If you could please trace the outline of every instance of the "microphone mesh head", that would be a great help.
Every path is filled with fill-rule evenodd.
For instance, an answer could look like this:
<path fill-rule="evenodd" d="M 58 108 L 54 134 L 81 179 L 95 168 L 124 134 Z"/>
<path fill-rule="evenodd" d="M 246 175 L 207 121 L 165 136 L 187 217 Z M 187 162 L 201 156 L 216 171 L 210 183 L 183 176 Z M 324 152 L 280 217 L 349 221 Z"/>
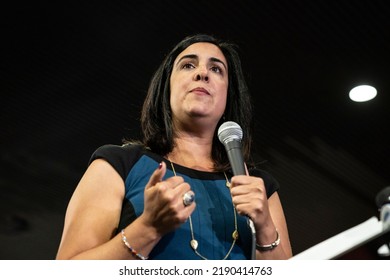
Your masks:
<path fill-rule="evenodd" d="M 226 122 L 225 122 L 219 127 L 218 132 L 218 137 L 221 143 L 225 144 L 231 141 L 236 140 L 241 141 L 243 136 L 243 133 L 241 127 L 236 123 L 232 121 L 228 121 Z"/>

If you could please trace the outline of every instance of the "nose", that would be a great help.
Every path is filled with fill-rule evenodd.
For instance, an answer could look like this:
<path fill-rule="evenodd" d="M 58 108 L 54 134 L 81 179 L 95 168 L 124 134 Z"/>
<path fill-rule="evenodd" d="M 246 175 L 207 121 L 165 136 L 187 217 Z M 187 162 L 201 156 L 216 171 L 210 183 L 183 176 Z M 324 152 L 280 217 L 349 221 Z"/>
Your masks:
<path fill-rule="evenodd" d="M 194 76 L 195 81 L 203 81 L 208 82 L 209 80 L 208 73 L 207 69 L 203 67 L 199 67 L 197 72 L 195 74 L 195 78 Z"/>

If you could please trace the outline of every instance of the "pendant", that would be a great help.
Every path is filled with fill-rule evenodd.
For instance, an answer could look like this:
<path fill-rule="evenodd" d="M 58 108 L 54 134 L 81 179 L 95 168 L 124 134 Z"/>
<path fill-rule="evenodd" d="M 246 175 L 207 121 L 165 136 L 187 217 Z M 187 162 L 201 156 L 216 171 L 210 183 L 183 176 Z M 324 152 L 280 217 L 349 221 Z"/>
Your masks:
<path fill-rule="evenodd" d="M 190 245 L 195 251 L 197 249 L 198 245 L 198 244 L 197 240 L 193 239 L 190 241 Z"/>
<path fill-rule="evenodd" d="M 237 240 L 239 236 L 238 232 L 236 229 L 232 234 L 232 236 L 233 240 Z"/>
<path fill-rule="evenodd" d="M 231 184 L 230 182 L 226 181 L 226 187 L 230 188 Z"/>

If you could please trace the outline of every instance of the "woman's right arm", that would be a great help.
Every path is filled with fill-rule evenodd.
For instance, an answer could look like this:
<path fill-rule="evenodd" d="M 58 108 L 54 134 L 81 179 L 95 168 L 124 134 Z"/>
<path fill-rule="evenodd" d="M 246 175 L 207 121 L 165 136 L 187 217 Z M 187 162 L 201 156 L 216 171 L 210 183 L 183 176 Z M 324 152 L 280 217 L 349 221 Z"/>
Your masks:
<path fill-rule="evenodd" d="M 79 183 L 69 203 L 65 218 L 64 230 L 56 259 L 137 259 L 123 243 L 121 233 L 115 235 L 119 221 L 124 197 L 125 186 L 122 178 L 109 163 L 101 159 L 96 159 L 89 166 Z M 147 256 L 165 233 L 176 228 L 187 219 L 194 209 L 195 204 L 183 210 L 181 195 L 189 189 L 189 185 L 180 181 L 179 177 L 172 177 L 165 181 L 161 181 L 165 173 L 166 167 L 165 163 L 152 174 L 148 184 L 145 188 L 145 212 L 125 229 L 126 238 L 130 245 L 142 255 Z"/>

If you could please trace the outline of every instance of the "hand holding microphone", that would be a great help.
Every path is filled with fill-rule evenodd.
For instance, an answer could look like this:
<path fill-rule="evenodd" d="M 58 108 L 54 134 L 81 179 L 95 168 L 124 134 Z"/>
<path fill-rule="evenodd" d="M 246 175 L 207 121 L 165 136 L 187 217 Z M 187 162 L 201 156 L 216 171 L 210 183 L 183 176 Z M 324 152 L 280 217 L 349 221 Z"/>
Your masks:
<path fill-rule="evenodd" d="M 233 178 L 231 191 L 234 204 L 238 213 L 248 216 L 252 219 L 256 218 L 260 225 L 268 214 L 268 203 L 264 183 L 262 179 L 257 177 L 252 177 L 247 174 L 242 152 L 241 147 L 241 142 L 243 135 L 241 127 L 236 122 L 228 121 L 223 123 L 218 130 L 218 138 L 225 147 L 234 176 L 243 175 L 248 175 L 244 177 L 242 176 Z"/>
<path fill-rule="evenodd" d="M 262 217 L 269 215 L 268 204 L 263 179 L 247 176 L 249 177 L 237 179 L 237 181 L 232 181 L 232 187 L 231 189 L 232 199 L 238 213 L 242 215 L 246 215 L 248 218 L 248 225 L 252 234 L 252 247 L 251 258 L 256 260 L 256 232 L 255 225 L 250 217 L 250 213 L 254 217 L 257 212 L 262 209 L 260 212 Z M 237 123 L 230 121 L 221 124 L 218 130 L 218 137 L 220 141 L 225 147 L 234 176 L 241 175 L 248 175 L 246 169 L 241 148 L 241 142 L 243 135 L 242 129 Z M 263 200 L 263 204 L 259 202 Z"/>

